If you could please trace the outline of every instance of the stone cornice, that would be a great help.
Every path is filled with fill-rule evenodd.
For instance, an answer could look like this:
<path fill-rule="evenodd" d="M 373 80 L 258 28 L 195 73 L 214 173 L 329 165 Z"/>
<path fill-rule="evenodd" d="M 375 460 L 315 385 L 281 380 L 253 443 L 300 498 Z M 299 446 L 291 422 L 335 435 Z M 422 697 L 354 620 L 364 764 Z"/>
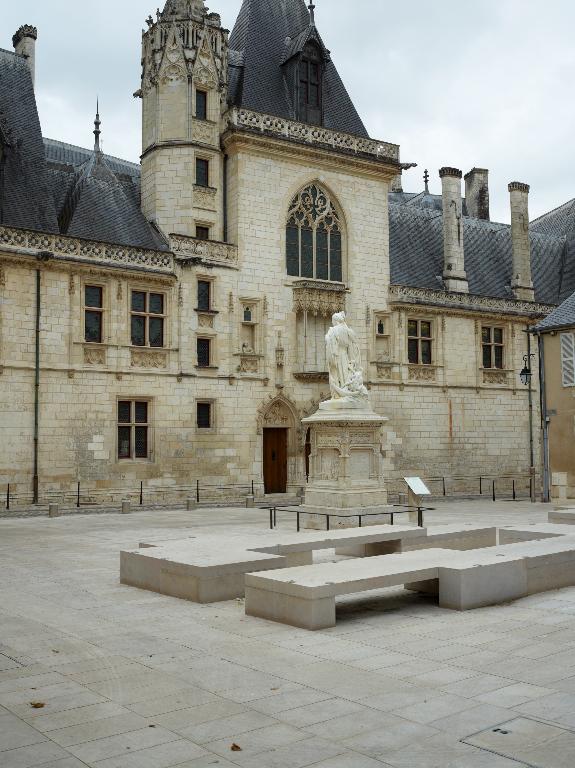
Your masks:
<path fill-rule="evenodd" d="M 183 264 L 204 264 L 208 266 L 218 266 L 238 269 L 239 263 L 238 246 L 223 242 L 199 239 L 179 234 L 169 234 L 170 246 L 178 261 Z"/>
<path fill-rule="evenodd" d="M 412 305 L 436 308 L 440 312 L 461 312 L 465 313 L 509 315 L 531 319 L 546 317 L 555 307 L 551 305 L 508 299 L 488 297 L 397 285 L 391 285 L 389 291 L 389 302 L 393 305 Z"/>
<path fill-rule="evenodd" d="M 439 171 L 440 178 L 449 177 L 460 179 L 464 176 L 460 169 L 449 167 L 442 167 Z"/>
<path fill-rule="evenodd" d="M 231 144 L 238 134 L 260 140 L 251 144 L 286 150 L 297 148 L 298 154 L 313 157 L 316 162 L 321 158 L 334 158 L 334 152 L 337 156 L 337 163 L 341 164 L 344 157 L 354 167 L 373 170 L 377 169 L 380 175 L 386 171 L 394 178 L 402 169 L 399 159 L 399 146 L 335 131 L 318 126 L 314 126 L 243 109 L 232 108 L 226 115 L 227 130 L 222 138 L 224 144 Z"/>
<path fill-rule="evenodd" d="M 88 266 L 108 267 L 116 269 L 130 269 L 158 274 L 172 275 L 174 271 L 174 258 L 170 252 L 155 251 L 80 239 L 60 235 L 0 226 L 0 253 L 3 246 L 7 249 L 20 251 L 25 255 L 34 256 L 43 251 L 51 253 L 55 259 Z"/>
<path fill-rule="evenodd" d="M 13 36 L 12 40 L 14 49 L 23 38 L 28 37 L 36 41 L 38 36 L 37 28 L 31 25 L 22 25 Z"/>
<path fill-rule="evenodd" d="M 528 194 L 530 191 L 530 185 L 520 182 L 511 182 L 508 186 L 509 192 L 517 191 L 522 192 Z"/>

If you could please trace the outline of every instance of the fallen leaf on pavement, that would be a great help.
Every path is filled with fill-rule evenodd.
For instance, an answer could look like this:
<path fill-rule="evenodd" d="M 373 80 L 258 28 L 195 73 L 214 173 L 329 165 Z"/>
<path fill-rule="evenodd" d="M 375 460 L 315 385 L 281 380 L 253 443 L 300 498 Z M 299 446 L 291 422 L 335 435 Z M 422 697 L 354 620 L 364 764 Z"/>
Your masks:
<path fill-rule="evenodd" d="M 233 743 L 230 749 L 235 752 L 242 751 L 242 748 L 238 745 L 239 744 Z"/>

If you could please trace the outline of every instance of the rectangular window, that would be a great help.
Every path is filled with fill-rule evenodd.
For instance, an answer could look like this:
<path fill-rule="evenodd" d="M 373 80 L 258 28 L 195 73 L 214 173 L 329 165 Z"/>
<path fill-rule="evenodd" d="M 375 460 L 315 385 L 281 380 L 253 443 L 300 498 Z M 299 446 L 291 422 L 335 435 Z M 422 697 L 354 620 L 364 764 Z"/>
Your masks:
<path fill-rule="evenodd" d="M 207 120 L 207 92 L 200 90 L 196 90 L 196 118 L 202 120 Z"/>
<path fill-rule="evenodd" d="M 492 327 L 482 327 L 482 363 L 484 369 L 504 369 L 504 332 L 502 328 Z"/>
<path fill-rule="evenodd" d="M 165 301 L 165 296 L 161 294 L 142 291 L 132 291 L 131 298 L 131 343 L 135 346 L 164 347 Z"/>
<path fill-rule="evenodd" d="M 211 281 L 198 280 L 197 287 L 198 292 L 197 305 L 198 310 L 205 311 L 211 311 L 212 307 L 211 296 Z"/>
<path fill-rule="evenodd" d="M 198 367 L 207 368 L 211 366 L 211 339 L 205 338 L 197 338 L 197 363 Z"/>
<path fill-rule="evenodd" d="M 433 341 L 432 336 L 432 322 L 423 320 L 408 320 L 408 360 L 410 364 L 427 365 L 432 365 L 432 345 Z"/>
<path fill-rule="evenodd" d="M 149 401 L 142 401 L 123 400 L 118 402 L 118 460 L 150 459 L 150 442 Z"/>
<path fill-rule="evenodd" d="M 197 429 L 212 429 L 212 403 L 208 402 L 197 402 Z"/>
<path fill-rule="evenodd" d="M 205 159 L 201 158 L 196 158 L 196 185 L 200 186 L 209 187 L 209 161 Z"/>
<path fill-rule="evenodd" d="M 90 343 L 102 343 L 103 339 L 103 288 L 98 286 L 85 286 L 85 293 L 84 297 L 85 309 L 85 321 L 84 328 L 85 342 Z"/>
<path fill-rule="evenodd" d="M 196 239 L 206 240 L 206 241 L 210 239 L 210 228 L 205 226 L 196 226 Z"/>

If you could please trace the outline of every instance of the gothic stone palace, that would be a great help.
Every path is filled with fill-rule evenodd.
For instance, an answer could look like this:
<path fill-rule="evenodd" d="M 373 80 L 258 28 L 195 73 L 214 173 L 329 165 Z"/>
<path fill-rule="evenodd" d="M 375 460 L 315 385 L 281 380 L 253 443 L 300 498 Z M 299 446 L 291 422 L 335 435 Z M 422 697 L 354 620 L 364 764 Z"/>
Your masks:
<path fill-rule="evenodd" d="M 68 488 L 78 479 L 94 488 L 189 484 L 198 479 L 235 485 L 254 480 L 271 493 L 293 491 L 306 483 L 307 435 L 302 423 L 328 395 L 324 337 L 333 313 L 344 310 L 359 337 L 366 382 L 375 411 L 388 418 L 382 445 L 389 479 L 413 473 L 431 477 L 530 471 L 528 393 L 517 377 L 527 350 L 526 331 L 575 290 L 575 200 L 529 224 L 527 184 L 510 183 L 512 227 L 490 221 L 488 171 L 475 168 L 465 176 L 465 198 L 460 169 L 441 168 L 443 195 L 402 192 L 399 146 L 369 137 L 316 25 L 314 7 L 303 0 L 244 0 L 231 36 L 201 0 L 169 0 L 143 32 L 141 86 L 143 137 L 141 166 L 105 155 L 100 149 L 100 120 L 97 116 L 93 151 L 42 137 L 34 93 L 35 27 L 22 26 L 13 37 L 15 52 L 0 50 L 0 480 L 25 496 L 39 482 L 41 488 Z"/>

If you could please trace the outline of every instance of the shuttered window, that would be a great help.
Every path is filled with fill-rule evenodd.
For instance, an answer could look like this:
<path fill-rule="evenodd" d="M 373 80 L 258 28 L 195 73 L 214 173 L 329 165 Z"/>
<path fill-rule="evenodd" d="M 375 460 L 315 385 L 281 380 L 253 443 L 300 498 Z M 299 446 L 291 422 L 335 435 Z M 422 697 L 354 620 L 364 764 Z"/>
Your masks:
<path fill-rule="evenodd" d="M 575 334 L 571 333 L 563 333 L 561 336 L 561 349 L 562 371 L 562 382 L 564 387 L 571 387 L 575 386 Z"/>

